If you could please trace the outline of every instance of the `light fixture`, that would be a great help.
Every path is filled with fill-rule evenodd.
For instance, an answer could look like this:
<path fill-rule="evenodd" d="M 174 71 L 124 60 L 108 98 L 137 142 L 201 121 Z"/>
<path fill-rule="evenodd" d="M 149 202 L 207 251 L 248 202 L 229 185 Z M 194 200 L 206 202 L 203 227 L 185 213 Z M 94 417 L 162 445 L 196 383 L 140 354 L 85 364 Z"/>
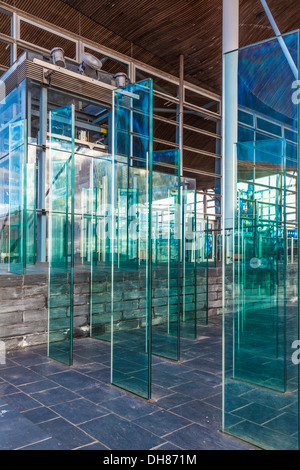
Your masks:
<path fill-rule="evenodd" d="M 102 62 L 98 58 L 93 55 L 89 53 L 85 52 L 86 53 L 81 54 L 81 59 L 82 61 L 79 67 L 79 71 L 82 75 L 89 76 L 87 77 L 98 79 L 98 74 L 102 67 Z"/>
<path fill-rule="evenodd" d="M 113 78 L 116 80 L 116 87 L 122 87 L 126 86 L 127 80 L 127 74 L 122 72 L 118 72 L 120 73 L 116 73 Z"/>
<path fill-rule="evenodd" d="M 64 55 L 64 51 L 63 49 L 59 47 L 54 47 L 50 52 L 52 63 L 60 67 L 64 67 L 64 69 L 66 65 Z"/>

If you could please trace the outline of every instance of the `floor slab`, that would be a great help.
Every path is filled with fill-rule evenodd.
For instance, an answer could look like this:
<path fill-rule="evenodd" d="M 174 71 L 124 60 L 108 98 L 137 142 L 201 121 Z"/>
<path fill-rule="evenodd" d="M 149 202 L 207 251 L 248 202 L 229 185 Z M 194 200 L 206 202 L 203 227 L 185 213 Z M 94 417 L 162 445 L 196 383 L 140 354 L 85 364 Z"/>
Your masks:
<path fill-rule="evenodd" d="M 110 384 L 109 343 L 90 338 L 74 339 L 74 365 L 70 367 L 48 359 L 44 345 L 7 353 L 7 364 L 0 366 L 0 423 L 0 449 L 48 450 L 67 449 L 94 450 L 141 449 L 180 450 L 225 449 L 253 449 L 252 446 L 221 433 L 221 364 L 220 360 L 221 330 L 221 318 L 217 318 L 207 326 L 198 328 L 198 339 L 181 341 L 181 360 L 177 363 L 153 355 L 152 378 L 152 399 L 147 401 L 132 395 Z M 247 395 L 253 388 L 241 386 L 241 407 L 248 404 Z M 271 428 L 282 424 L 271 420 L 274 416 L 269 414 Z M 236 420 L 240 420 L 239 416 L 231 415 Z"/>

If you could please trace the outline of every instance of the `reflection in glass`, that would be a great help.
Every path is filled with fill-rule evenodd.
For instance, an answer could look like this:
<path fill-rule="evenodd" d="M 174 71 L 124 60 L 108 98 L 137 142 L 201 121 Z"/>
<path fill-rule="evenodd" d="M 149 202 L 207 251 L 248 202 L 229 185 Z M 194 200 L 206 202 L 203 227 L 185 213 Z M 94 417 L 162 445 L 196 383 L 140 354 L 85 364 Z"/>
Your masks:
<path fill-rule="evenodd" d="M 82 188 L 82 212 L 84 214 L 84 223 L 82 235 L 82 246 L 85 251 L 84 258 L 90 257 L 91 269 L 90 326 L 90 336 L 107 341 L 111 341 L 111 291 L 112 287 L 111 282 L 112 245 L 111 241 L 112 227 L 111 183 L 112 169 L 111 156 L 100 158 L 89 158 L 90 172 L 90 188 Z"/>
<path fill-rule="evenodd" d="M 26 193 L 25 189 L 26 185 L 26 121 L 22 120 L 9 124 L 9 271 L 18 274 L 24 274 L 26 263 L 25 248 L 26 240 L 25 236 L 26 232 Z"/>
<path fill-rule="evenodd" d="M 151 264 L 150 223 L 152 177 L 152 101 L 153 88 L 151 79 L 114 91 L 113 119 L 114 123 L 114 202 L 117 231 L 114 233 L 113 244 L 118 246 L 118 253 L 113 255 L 112 328 L 112 349 L 111 378 L 113 384 L 145 398 L 150 398 L 151 394 L 151 303 L 152 299 L 151 284 Z"/>
<path fill-rule="evenodd" d="M 277 38 L 225 54 L 225 103 L 236 89 L 238 101 L 238 143 L 230 150 L 236 154 L 236 185 L 232 189 L 232 196 L 225 201 L 225 207 L 233 202 L 234 223 L 230 226 L 225 219 L 223 268 L 224 272 L 223 288 L 224 292 L 223 329 L 224 340 L 223 401 L 223 430 L 266 449 L 299 449 L 299 415 L 298 410 L 299 396 L 299 363 L 293 359 L 294 348 L 299 339 L 298 320 L 298 265 L 296 252 L 298 227 L 297 220 L 296 184 L 298 176 L 298 152 L 297 137 L 299 104 L 293 96 L 294 75 Z M 299 36 L 298 31 L 282 37 L 297 68 Z M 232 72 L 236 66 L 237 76 L 233 81 Z"/>
<path fill-rule="evenodd" d="M 182 258 L 181 275 L 182 279 L 181 284 L 182 308 L 181 313 L 181 324 L 180 333 L 182 337 L 193 339 L 197 338 L 197 322 L 196 307 L 197 285 L 196 252 L 197 241 L 196 232 L 196 189 L 186 189 L 189 183 L 186 179 L 183 183 L 181 202 L 182 208 Z"/>
<path fill-rule="evenodd" d="M 49 195 L 50 199 L 49 210 L 49 282 L 48 305 L 48 356 L 68 365 L 72 364 L 73 350 L 72 346 L 73 336 L 73 306 L 74 284 L 74 109 L 73 104 L 50 112 L 50 159 L 49 184 L 50 190 Z"/>
<path fill-rule="evenodd" d="M 180 323 L 179 319 L 180 305 L 180 183 L 180 159 L 178 150 L 154 152 L 152 161 L 157 164 L 172 164 L 173 167 L 169 174 L 157 171 L 153 172 L 152 185 L 152 301 L 152 353 L 173 360 L 180 360 Z"/>

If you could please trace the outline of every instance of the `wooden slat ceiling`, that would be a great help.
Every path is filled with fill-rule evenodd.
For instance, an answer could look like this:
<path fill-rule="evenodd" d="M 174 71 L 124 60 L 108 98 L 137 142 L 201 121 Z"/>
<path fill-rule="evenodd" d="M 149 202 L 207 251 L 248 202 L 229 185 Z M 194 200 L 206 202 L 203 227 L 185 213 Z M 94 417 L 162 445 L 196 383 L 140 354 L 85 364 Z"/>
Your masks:
<path fill-rule="evenodd" d="M 178 68 L 178 56 L 183 53 L 185 57 L 185 74 L 202 85 L 221 93 L 222 61 L 222 0 L 216 0 L 152 0 L 109 0 L 102 2 L 95 0 L 63 0 L 68 4 L 85 14 L 96 22 L 147 50 L 171 65 L 174 69 Z M 272 28 L 259 0 L 240 0 L 240 47 L 274 36 Z M 268 0 L 268 4 L 279 27 L 280 31 L 284 33 L 300 27 L 300 7 L 299 0 Z"/>
<path fill-rule="evenodd" d="M 29 13 L 95 41 L 129 55 L 149 64 L 178 75 L 178 63 L 181 52 L 185 57 L 185 71 L 186 79 L 221 94 L 222 72 L 222 0 L 160 0 L 45 0 L 41 1 L 23 0 L 5 0 L 5 2 Z M 259 0 L 240 0 L 240 47 L 274 36 L 272 28 Z M 284 33 L 300 27 L 300 9 L 299 0 L 268 0 L 268 4 L 281 32 Z"/>

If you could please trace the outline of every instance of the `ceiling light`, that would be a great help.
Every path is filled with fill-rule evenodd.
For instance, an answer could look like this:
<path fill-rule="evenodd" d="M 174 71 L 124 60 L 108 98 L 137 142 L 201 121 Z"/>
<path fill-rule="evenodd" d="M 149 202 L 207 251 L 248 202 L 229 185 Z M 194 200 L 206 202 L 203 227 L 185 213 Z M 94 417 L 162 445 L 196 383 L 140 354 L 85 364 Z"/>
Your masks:
<path fill-rule="evenodd" d="M 102 62 L 98 58 L 93 55 L 89 53 L 85 52 L 86 53 L 81 54 L 81 59 L 82 61 L 79 67 L 79 71 L 80 73 L 89 77 L 98 79 L 98 72 L 101 70 L 102 66 Z"/>
<path fill-rule="evenodd" d="M 113 78 L 116 80 L 116 87 L 125 87 L 127 83 L 127 77 L 126 73 L 120 72 L 118 73 L 116 73 Z"/>
<path fill-rule="evenodd" d="M 59 47 L 54 47 L 50 52 L 52 63 L 60 67 L 66 67 L 64 55 L 64 51 L 63 49 Z"/>

